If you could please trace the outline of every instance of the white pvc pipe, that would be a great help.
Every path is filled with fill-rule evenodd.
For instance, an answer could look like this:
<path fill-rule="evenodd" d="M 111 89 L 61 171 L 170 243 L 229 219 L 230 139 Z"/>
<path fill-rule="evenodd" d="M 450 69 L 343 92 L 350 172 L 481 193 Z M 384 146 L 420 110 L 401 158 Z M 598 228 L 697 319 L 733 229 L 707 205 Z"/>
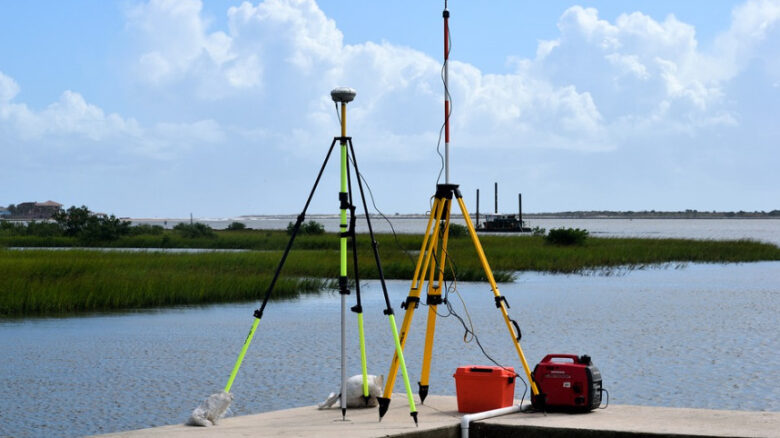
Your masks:
<path fill-rule="evenodd" d="M 469 438 L 469 426 L 470 422 L 490 418 L 509 414 L 523 411 L 523 406 L 519 405 L 514 405 L 512 406 L 493 410 L 470 414 L 464 415 L 461 420 L 461 438 Z"/>

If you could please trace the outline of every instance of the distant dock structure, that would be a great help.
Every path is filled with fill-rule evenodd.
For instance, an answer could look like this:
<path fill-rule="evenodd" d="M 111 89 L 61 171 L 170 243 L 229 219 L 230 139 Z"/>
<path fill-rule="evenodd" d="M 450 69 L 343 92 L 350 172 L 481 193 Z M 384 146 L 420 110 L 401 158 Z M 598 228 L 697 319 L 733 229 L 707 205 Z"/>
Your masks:
<path fill-rule="evenodd" d="M 484 222 L 480 222 L 480 215 L 479 211 L 480 199 L 480 193 L 478 188 L 476 192 L 476 231 L 481 232 L 524 233 L 533 232 L 532 228 L 528 226 L 522 218 L 522 193 L 518 193 L 518 214 L 498 214 L 498 183 L 494 182 L 494 214 L 485 216 Z"/>

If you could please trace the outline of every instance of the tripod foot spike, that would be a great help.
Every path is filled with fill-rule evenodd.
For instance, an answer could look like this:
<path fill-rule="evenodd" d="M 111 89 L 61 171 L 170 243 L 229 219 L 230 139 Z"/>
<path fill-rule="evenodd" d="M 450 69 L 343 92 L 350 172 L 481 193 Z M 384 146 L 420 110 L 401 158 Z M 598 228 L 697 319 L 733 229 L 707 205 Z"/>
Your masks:
<path fill-rule="evenodd" d="M 362 397 L 364 401 L 364 406 L 367 407 L 369 406 L 370 396 L 362 396 Z"/>
<path fill-rule="evenodd" d="M 346 409 L 344 408 L 341 409 L 342 413 L 342 421 L 346 421 Z"/>
<path fill-rule="evenodd" d="M 377 397 L 377 399 L 379 407 L 379 421 L 381 422 L 382 419 L 388 410 L 390 402 L 390 398 Z"/>
<path fill-rule="evenodd" d="M 419 385 L 419 390 L 418 392 L 420 399 L 421 404 L 424 404 L 424 401 L 428 394 L 429 385 L 423 385 L 418 383 Z"/>
<path fill-rule="evenodd" d="M 415 426 L 418 427 L 419 427 L 417 414 L 419 414 L 415 411 L 410 413 L 415 423 Z"/>

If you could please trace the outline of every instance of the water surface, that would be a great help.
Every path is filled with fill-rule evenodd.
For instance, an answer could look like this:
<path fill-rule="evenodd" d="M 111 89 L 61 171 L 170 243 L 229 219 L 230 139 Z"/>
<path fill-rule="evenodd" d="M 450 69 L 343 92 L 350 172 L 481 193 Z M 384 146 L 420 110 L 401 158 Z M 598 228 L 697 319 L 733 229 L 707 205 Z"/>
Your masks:
<path fill-rule="evenodd" d="M 516 282 L 499 285 L 511 306 L 510 314 L 523 327 L 523 347 L 532 366 L 548 353 L 589 354 L 602 372 L 613 403 L 681 407 L 780 411 L 780 370 L 780 339 L 776 323 L 780 308 L 780 262 L 742 264 L 691 264 L 681 268 L 635 270 L 618 275 L 558 275 L 521 272 Z M 80 436 L 183 422 L 201 399 L 223 387 L 251 323 L 255 302 L 67 318 L 0 320 L 0 436 Z M 340 386 L 339 294 L 326 293 L 299 299 L 270 303 L 235 383 L 233 413 L 241 415 L 317 403 Z M 520 364 L 487 283 L 457 283 L 485 350 L 497 361 L 520 370 Z M 453 372 L 460 365 L 490 364 L 474 343 L 463 343 L 463 328 L 453 317 L 438 321 L 430 393 L 455 395 Z M 363 286 L 369 373 L 386 375 L 393 349 L 381 291 L 376 280 Z M 419 307 L 405 353 L 414 388 L 419 378 L 426 308 Z M 355 315 L 348 313 L 350 375 L 360 373 Z M 403 315 L 398 306 L 408 292 L 408 281 L 388 282 L 399 325 Z M 450 296 L 460 315 L 466 316 L 455 294 Z M 518 381 L 515 396 L 521 397 L 524 387 Z M 400 376 L 394 389 L 403 392 Z"/>

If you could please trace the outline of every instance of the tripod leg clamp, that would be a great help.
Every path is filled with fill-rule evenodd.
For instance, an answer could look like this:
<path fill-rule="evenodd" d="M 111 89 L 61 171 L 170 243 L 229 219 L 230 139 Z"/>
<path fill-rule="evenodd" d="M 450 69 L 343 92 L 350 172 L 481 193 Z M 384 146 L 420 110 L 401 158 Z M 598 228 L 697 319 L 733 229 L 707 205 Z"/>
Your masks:
<path fill-rule="evenodd" d="M 494 297 L 495 301 L 495 304 L 497 308 L 501 308 L 501 302 L 503 301 L 506 306 L 507 309 L 511 308 L 507 301 L 505 296 L 501 295 L 502 296 L 498 296 Z"/>
<path fill-rule="evenodd" d="M 445 299 L 439 294 L 428 294 L 426 298 L 426 304 L 430 306 L 431 305 L 437 305 L 446 304 L 446 299 Z"/>
<path fill-rule="evenodd" d="M 346 205 L 350 211 L 350 219 L 349 226 L 348 230 L 340 233 L 340 237 L 354 237 L 355 235 L 356 216 L 355 215 L 356 207 L 351 204 Z M 342 225 L 342 229 L 346 226 Z"/>
<path fill-rule="evenodd" d="M 348 280 L 346 276 L 340 276 L 338 282 L 339 280 L 339 293 L 342 295 L 349 295 L 350 293 L 349 289 L 348 288 Z"/>
<path fill-rule="evenodd" d="M 401 304 L 401 308 L 404 309 L 409 309 L 411 304 L 413 304 L 415 309 L 419 307 L 420 298 L 418 297 L 411 296 L 407 296 L 406 300 Z"/>

